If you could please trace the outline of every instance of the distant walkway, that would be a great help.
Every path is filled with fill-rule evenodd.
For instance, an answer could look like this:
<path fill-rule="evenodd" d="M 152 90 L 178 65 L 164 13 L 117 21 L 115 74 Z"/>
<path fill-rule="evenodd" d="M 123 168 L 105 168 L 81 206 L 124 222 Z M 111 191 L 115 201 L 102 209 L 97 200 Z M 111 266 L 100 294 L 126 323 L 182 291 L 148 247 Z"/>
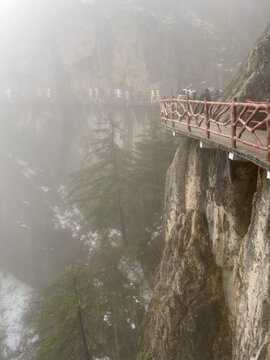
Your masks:
<path fill-rule="evenodd" d="M 270 171 L 270 100 L 261 103 L 248 101 L 244 103 L 237 102 L 235 97 L 231 103 L 219 102 L 189 100 L 179 100 L 174 98 L 168 99 L 163 98 L 160 103 L 161 107 L 161 121 L 163 125 L 175 132 L 201 140 L 213 146 L 221 148 L 227 151 L 231 151 L 243 158 L 267 169 Z"/>
<path fill-rule="evenodd" d="M 65 89 L 59 90 L 49 89 L 51 88 L 43 89 L 39 88 L 37 89 L 28 90 L 20 89 L 0 89 L 0 102 L 9 103 L 49 103 L 47 102 L 56 103 L 74 103 L 100 105 L 127 106 L 140 106 L 159 105 L 160 99 L 158 90 L 154 91 L 140 91 L 136 92 L 127 90 L 122 92 L 120 89 L 108 89 L 107 91 L 95 88 L 93 89 L 82 89 L 75 91 Z"/>

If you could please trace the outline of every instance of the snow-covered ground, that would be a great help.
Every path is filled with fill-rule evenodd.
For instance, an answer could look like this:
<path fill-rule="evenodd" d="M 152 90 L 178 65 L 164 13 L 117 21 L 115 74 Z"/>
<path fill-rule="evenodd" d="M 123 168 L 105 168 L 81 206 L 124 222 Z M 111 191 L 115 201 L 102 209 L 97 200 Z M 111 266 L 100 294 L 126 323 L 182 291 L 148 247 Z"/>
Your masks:
<path fill-rule="evenodd" d="M 22 320 L 26 307 L 32 296 L 33 292 L 32 288 L 20 281 L 10 274 L 6 272 L 0 270 L 0 321 L 1 325 L 6 329 L 6 344 L 11 350 L 15 350 L 19 343 L 23 328 Z"/>

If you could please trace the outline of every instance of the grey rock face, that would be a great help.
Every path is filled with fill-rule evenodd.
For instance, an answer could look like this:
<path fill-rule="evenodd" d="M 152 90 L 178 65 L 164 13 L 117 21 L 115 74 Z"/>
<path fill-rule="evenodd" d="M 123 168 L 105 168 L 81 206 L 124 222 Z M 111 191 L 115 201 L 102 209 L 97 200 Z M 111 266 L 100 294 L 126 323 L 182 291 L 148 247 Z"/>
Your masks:
<path fill-rule="evenodd" d="M 248 57 L 236 75 L 233 81 L 231 82 L 226 91 L 226 97 L 231 97 L 232 94 L 240 100 L 253 99 L 251 100 L 263 101 L 270 97 L 270 24 L 266 29 L 262 36 L 258 39 Z"/>
<path fill-rule="evenodd" d="M 168 171 L 165 202 L 165 235 L 166 245 L 146 323 L 146 328 L 141 359 L 146 360 L 227 359 L 238 360 L 256 359 L 265 360 L 270 358 L 269 327 L 270 304 L 269 299 L 269 275 L 270 271 L 269 244 L 270 237 L 269 226 L 270 189 L 265 172 L 250 163 L 234 162 L 235 181 L 231 185 L 228 179 L 225 153 L 217 150 L 200 150 L 196 141 L 186 140 L 178 149 L 173 163 Z"/>

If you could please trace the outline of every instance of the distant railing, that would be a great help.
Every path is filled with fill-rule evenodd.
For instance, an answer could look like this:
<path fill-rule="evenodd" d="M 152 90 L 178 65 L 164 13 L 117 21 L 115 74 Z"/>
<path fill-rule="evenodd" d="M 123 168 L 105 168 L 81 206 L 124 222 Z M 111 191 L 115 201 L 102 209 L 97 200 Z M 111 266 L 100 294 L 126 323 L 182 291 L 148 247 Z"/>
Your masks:
<path fill-rule="evenodd" d="M 159 105 L 160 100 L 159 96 L 152 97 L 148 91 L 140 91 L 136 92 L 130 91 L 125 91 L 116 93 L 116 91 L 110 90 L 105 91 L 101 89 L 81 89 L 70 91 L 72 90 L 65 89 L 57 90 L 48 88 L 46 89 L 27 89 L 29 90 L 21 89 L 0 89 L 0 102 L 9 102 L 13 103 L 20 102 L 75 102 L 87 104 L 100 104 L 123 105 Z"/>
<path fill-rule="evenodd" d="M 246 145 L 266 152 L 266 162 L 270 164 L 270 100 L 263 102 L 237 102 L 237 98 L 233 98 L 232 102 L 215 102 L 204 100 L 205 101 L 191 100 L 188 98 L 185 100 L 176 99 L 173 97 L 170 99 L 163 98 L 160 103 L 161 109 L 161 122 L 166 125 L 172 128 L 176 125 L 179 127 L 186 127 L 189 133 L 193 129 L 202 130 L 202 137 L 209 139 L 212 134 L 231 140 L 231 148 L 235 149 L 238 142 Z"/>

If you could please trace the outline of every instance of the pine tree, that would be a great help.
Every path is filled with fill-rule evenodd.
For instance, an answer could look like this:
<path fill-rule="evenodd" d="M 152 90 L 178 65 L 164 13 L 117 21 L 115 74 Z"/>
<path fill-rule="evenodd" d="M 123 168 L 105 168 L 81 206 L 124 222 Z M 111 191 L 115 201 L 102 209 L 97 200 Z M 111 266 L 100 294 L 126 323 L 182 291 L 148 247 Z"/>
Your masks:
<path fill-rule="evenodd" d="M 96 275 L 99 282 L 103 287 L 106 300 L 107 318 L 107 324 L 111 324 L 106 329 L 106 341 L 107 355 L 110 359 L 117 360 L 136 359 L 137 349 L 137 342 L 139 327 L 141 321 L 145 310 L 143 305 L 138 301 L 139 297 L 139 290 L 138 285 L 131 282 L 126 274 L 120 266 L 126 252 L 126 247 L 114 247 L 109 240 L 103 242 L 103 246 L 92 254 L 90 261 L 90 268 L 96 271 Z"/>
<path fill-rule="evenodd" d="M 162 223 L 162 209 L 166 171 L 172 159 L 176 146 L 174 139 L 170 134 L 153 122 L 136 143 L 132 157 L 118 146 L 121 130 L 110 114 L 94 132 L 94 137 L 88 154 L 89 166 L 73 175 L 74 187 L 71 195 L 73 202 L 77 203 L 83 211 L 86 219 L 90 219 L 90 228 L 99 231 L 101 240 L 98 247 L 90 256 L 88 269 L 71 266 L 57 279 L 52 290 L 42 301 L 38 333 L 40 337 L 36 344 L 38 351 L 37 360 L 61 359 L 70 360 L 91 360 L 95 357 L 107 356 L 114 360 L 136 359 L 138 328 L 144 309 L 138 300 L 138 287 L 130 282 L 128 275 L 121 268 L 122 259 L 133 258 L 135 247 L 135 255 L 140 261 L 145 271 L 144 261 L 149 264 L 149 257 L 153 255 L 153 246 L 151 242 L 152 234 Z M 123 243 L 111 240 L 110 229 L 119 229 Z M 153 264 L 149 266 L 153 271 Z M 142 261 L 142 253 L 145 259 Z"/>
<path fill-rule="evenodd" d="M 64 360 L 91 360 L 95 357 L 103 355 L 101 351 L 104 337 L 104 323 L 103 319 L 105 311 L 102 292 L 98 285 L 95 286 L 94 278 L 88 269 L 77 266 L 69 266 L 57 279 L 54 283 L 49 294 L 41 300 L 38 321 L 39 326 L 37 334 L 39 338 L 35 344 L 37 351 L 36 360 L 49 360 L 53 359 Z"/>
<path fill-rule="evenodd" d="M 137 349 L 136 334 L 138 325 L 143 313 L 143 306 L 137 301 L 138 296 L 136 286 L 132 285 L 119 269 L 118 263 L 120 254 L 116 252 L 108 252 L 103 250 L 96 253 L 93 259 L 93 265 L 89 268 L 77 266 L 70 266 L 56 279 L 50 291 L 40 302 L 37 331 L 38 339 L 34 345 L 36 352 L 35 360 L 49 360 L 53 359 L 62 360 L 90 360 L 106 356 L 114 360 L 135 359 Z M 93 267 L 96 275 L 93 275 Z"/>
<path fill-rule="evenodd" d="M 127 225 L 124 206 L 125 206 L 127 188 L 126 187 L 128 162 L 129 155 L 128 152 L 120 148 L 117 142 L 121 129 L 110 113 L 107 118 L 102 123 L 102 127 L 94 131 L 94 138 L 91 142 L 91 149 L 88 154 L 89 166 L 73 175 L 73 181 L 74 187 L 71 193 L 72 202 L 78 203 L 80 207 L 84 209 L 85 217 L 92 220 L 92 226 L 99 231 L 107 231 L 112 228 L 119 229 L 124 243 L 128 243 Z"/>

